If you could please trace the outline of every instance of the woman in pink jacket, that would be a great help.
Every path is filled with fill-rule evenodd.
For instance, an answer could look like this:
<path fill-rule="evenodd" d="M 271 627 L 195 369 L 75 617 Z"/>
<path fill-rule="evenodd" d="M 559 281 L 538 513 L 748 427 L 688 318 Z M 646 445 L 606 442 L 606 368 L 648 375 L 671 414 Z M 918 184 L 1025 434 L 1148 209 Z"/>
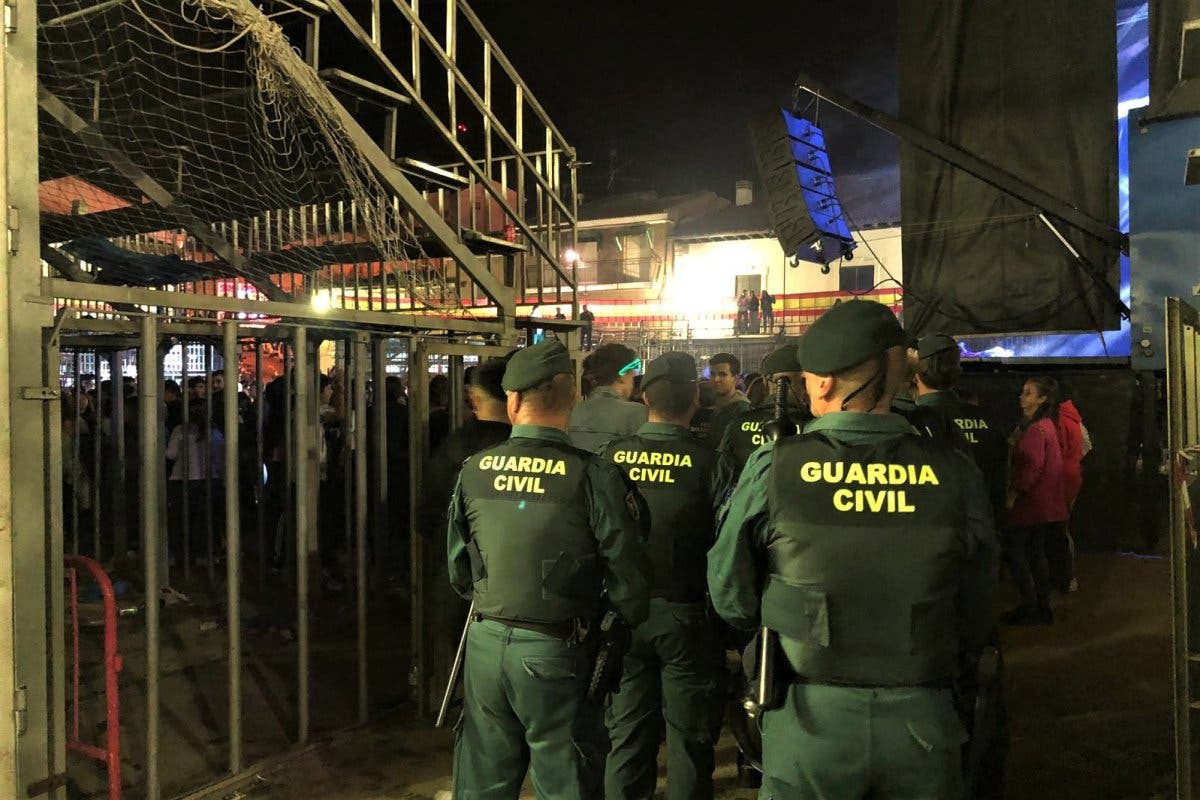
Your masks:
<path fill-rule="evenodd" d="M 1047 624 L 1053 621 L 1049 603 L 1050 583 L 1045 547 L 1048 539 L 1067 517 L 1062 456 L 1055 427 L 1055 415 L 1057 407 L 1057 383 L 1052 379 L 1036 375 L 1026 381 L 1020 396 L 1022 419 L 1013 434 L 1008 497 L 1008 526 L 1010 567 L 1021 596 L 1021 604 L 1003 616 L 1007 624 Z"/>

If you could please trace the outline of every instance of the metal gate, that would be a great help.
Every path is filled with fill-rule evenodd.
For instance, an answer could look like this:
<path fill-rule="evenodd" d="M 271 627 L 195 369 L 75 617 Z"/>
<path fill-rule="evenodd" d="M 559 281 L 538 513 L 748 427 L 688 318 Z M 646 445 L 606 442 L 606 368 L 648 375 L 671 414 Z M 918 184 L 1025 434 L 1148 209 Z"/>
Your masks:
<path fill-rule="evenodd" d="M 1174 701 L 1176 768 L 1176 797 L 1183 800 L 1200 797 L 1195 781 L 1199 756 L 1197 714 L 1200 709 L 1200 676 L 1197 672 L 1200 661 L 1200 548 L 1192 503 L 1200 491 L 1200 373 L 1200 312 L 1182 299 L 1169 297 L 1166 301 L 1166 320 L 1168 441 L 1171 471 L 1170 492 L 1171 569 L 1172 575 Z"/>

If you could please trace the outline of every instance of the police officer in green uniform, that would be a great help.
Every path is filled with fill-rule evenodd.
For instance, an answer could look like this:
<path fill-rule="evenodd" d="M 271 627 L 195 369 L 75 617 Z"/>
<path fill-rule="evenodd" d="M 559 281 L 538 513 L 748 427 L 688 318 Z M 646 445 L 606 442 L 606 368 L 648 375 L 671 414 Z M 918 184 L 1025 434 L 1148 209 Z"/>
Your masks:
<path fill-rule="evenodd" d="M 718 448 L 718 499 L 722 499 L 737 481 L 742 469 L 751 454 L 765 443 L 768 437 L 762 428 L 776 417 L 776 380 L 785 379 L 790 382 L 789 412 L 786 424 L 793 424 L 797 433 L 811 417 L 807 410 L 807 399 L 804 393 L 797 344 L 787 344 L 773 351 L 765 357 L 762 363 L 762 374 L 771 390 L 766 401 L 734 418 L 727 427 Z"/>
<path fill-rule="evenodd" d="M 906 420 L 890 412 L 891 398 L 906 380 L 904 334 L 890 310 L 872 301 L 851 300 L 830 310 L 814 323 L 801 342 L 800 358 L 814 421 L 800 434 L 754 453 L 722 514 L 717 542 L 709 555 L 708 581 L 714 607 L 728 622 L 746 629 L 762 625 L 776 633 L 790 673 L 780 707 L 763 714 L 764 770 L 761 798 L 962 798 L 963 780 L 960 749 L 966 734 L 955 709 L 952 688 L 963 660 L 983 648 L 996 623 L 997 544 L 982 477 L 966 456 L 943 443 L 916 435 Z"/>
<path fill-rule="evenodd" d="M 934 332 L 923 337 L 916 343 L 914 376 L 915 406 L 910 420 L 919 433 L 947 442 L 970 455 L 983 474 L 999 530 L 999 514 L 1003 512 L 1007 482 L 1008 443 L 998 424 L 983 408 L 965 402 L 955 390 L 962 372 L 958 345 L 954 337 Z M 966 674 L 960 693 L 960 712 L 971 724 L 973 738 L 968 768 L 972 800 L 998 800 L 1004 796 L 1005 765 L 1009 742 L 1006 702 L 1002 690 L 1002 661 L 999 657 L 999 631 L 992 636 L 997 656 L 995 672 L 990 677 L 989 685 L 979 686 Z M 988 711 L 979 722 L 975 722 L 976 708 L 982 707 L 975 700 L 982 695 Z"/>
<path fill-rule="evenodd" d="M 919 432 L 951 443 L 968 453 L 983 473 L 994 510 L 998 513 L 1004 509 L 1007 474 L 1008 449 L 1006 440 L 998 424 L 985 409 L 965 402 L 956 390 L 962 372 L 958 345 L 954 338 L 945 334 L 936 333 L 921 337 L 916 348 L 917 361 L 914 380 L 915 392 L 915 410 L 910 419 Z"/>
<path fill-rule="evenodd" d="M 598 707 L 586 700 L 591 664 L 581 631 L 598 617 L 602 588 L 617 611 L 630 626 L 642 623 L 648 614 L 651 570 L 639 519 L 641 499 L 614 464 L 570 445 L 564 429 L 576 397 L 569 354 L 555 339 L 520 350 L 509 362 L 502 381 L 513 431 L 507 442 L 476 454 L 464 463 L 448 514 L 448 557 L 451 584 L 462 597 L 473 599 L 475 616 L 468 629 L 464 677 L 464 719 L 455 750 L 454 793 L 456 800 L 517 799 L 528 767 L 539 799 L 594 800 L 602 794 L 603 725 Z"/>
<path fill-rule="evenodd" d="M 705 556 L 715 537 L 714 502 L 715 455 L 711 448 L 691 436 L 687 426 L 699 403 L 696 365 L 692 355 L 669 351 L 650 362 L 643 376 L 643 399 L 649 410 L 648 420 L 634 435 L 609 442 L 604 454 L 626 472 L 646 500 L 651 515 L 649 550 L 654 571 L 649 618 L 634 630 L 618 693 L 612 696 L 608 716 L 611 749 L 607 761 L 605 783 L 607 800 L 650 800 L 654 795 L 657 773 L 657 754 L 665 732 L 667 747 L 667 797 L 671 800 L 705 800 L 713 797 L 714 741 L 710 730 L 711 708 L 716 690 L 721 649 L 706 609 Z"/>

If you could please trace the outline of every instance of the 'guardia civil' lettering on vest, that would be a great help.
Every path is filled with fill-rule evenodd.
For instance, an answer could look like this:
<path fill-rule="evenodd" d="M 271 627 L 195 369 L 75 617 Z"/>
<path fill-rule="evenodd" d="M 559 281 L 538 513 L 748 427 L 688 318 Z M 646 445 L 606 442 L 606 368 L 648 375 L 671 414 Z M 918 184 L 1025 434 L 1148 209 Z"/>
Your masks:
<path fill-rule="evenodd" d="M 567 475 L 566 462 L 562 459 L 522 456 L 485 455 L 480 460 L 478 465 L 481 470 L 505 473 L 527 473 L 522 475 L 514 474 L 498 474 L 493 481 L 493 488 L 498 491 L 541 494 L 546 493 L 541 481 L 541 475 Z"/>
<path fill-rule="evenodd" d="M 829 462 L 808 461 L 800 467 L 800 478 L 807 483 L 822 482 L 832 484 L 870 486 L 916 486 L 941 484 L 937 475 L 930 465 Z M 836 510 L 843 512 L 900 513 L 912 513 L 918 509 L 910 502 L 905 489 L 860 489 L 840 488 L 832 494 L 832 503 Z"/>
<path fill-rule="evenodd" d="M 628 472 L 629 478 L 636 482 L 675 483 L 671 468 L 690 468 L 694 465 L 690 454 L 680 454 L 665 452 L 618 450 L 613 453 L 613 461 L 618 464 L 630 465 Z"/>
<path fill-rule="evenodd" d="M 973 443 L 979 443 L 974 432 L 978 430 L 988 430 L 989 427 L 984 419 L 978 418 L 955 418 L 954 421 L 967 441 Z"/>

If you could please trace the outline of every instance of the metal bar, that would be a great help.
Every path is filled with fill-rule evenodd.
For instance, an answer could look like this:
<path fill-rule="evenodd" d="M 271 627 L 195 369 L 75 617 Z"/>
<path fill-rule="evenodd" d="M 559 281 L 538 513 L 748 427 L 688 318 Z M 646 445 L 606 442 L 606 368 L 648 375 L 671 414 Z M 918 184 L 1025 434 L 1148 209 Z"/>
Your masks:
<path fill-rule="evenodd" d="M 277 288 L 269 281 L 261 280 L 247 272 L 245 259 L 207 225 L 185 204 L 136 164 L 118 147 L 108 142 L 105 137 L 71 109 L 47 88 L 38 83 L 38 104 L 43 110 L 129 181 L 158 206 L 175 211 L 178 224 L 199 240 L 232 269 L 271 299 L 278 300 L 282 298 Z"/>
<path fill-rule="evenodd" d="M 355 570 L 358 665 L 358 717 L 360 724 L 368 721 L 369 709 L 367 606 L 367 551 L 368 483 L 367 459 L 368 455 L 368 411 L 366 395 L 367 365 L 369 358 L 367 334 L 360 332 L 355 334 L 353 345 L 354 392 L 352 426 L 354 450 Z M 384 388 L 377 378 L 376 403 L 384 403 L 386 399 Z"/>
<path fill-rule="evenodd" d="M 72 553 L 76 555 L 80 554 L 80 495 L 81 469 L 80 465 L 81 455 L 80 433 L 82 426 L 81 352 L 76 350 L 73 355 L 74 382 L 73 391 L 73 411 L 72 452 L 72 501 L 71 516 L 72 538 Z"/>
<path fill-rule="evenodd" d="M 416 22 L 420 18 L 419 7 L 419 0 L 410 0 L 410 5 L 412 12 L 412 17 L 410 21 L 411 43 L 411 63 L 412 85 L 414 96 L 419 98 L 421 94 L 422 81 L 420 35 Z"/>
<path fill-rule="evenodd" d="M 310 653 L 308 609 L 308 504 L 305 500 L 309 491 L 308 456 L 309 444 L 307 440 L 309 431 L 307 409 L 308 398 L 307 329 L 299 326 L 294 332 L 293 384 L 295 388 L 295 408 L 292 418 L 294 429 L 294 465 L 295 487 L 294 512 L 295 528 L 298 666 L 298 742 L 303 745 L 308 743 L 310 702 L 309 691 L 309 661 Z"/>
<path fill-rule="evenodd" d="M 157 478 L 160 470 L 154 466 L 162 461 L 159 443 L 158 407 L 160 400 L 161 382 L 159 376 L 156 318 L 148 316 L 142 319 L 142 331 L 138 370 L 141 465 L 142 550 L 147 600 L 145 605 L 146 695 L 145 728 L 145 793 L 147 800 L 160 800 L 158 747 L 159 743 L 159 647 L 158 558 L 159 536 L 158 499 L 159 487 Z"/>
<path fill-rule="evenodd" d="M 93 558 L 98 561 L 101 559 L 100 531 L 101 527 L 102 469 L 103 405 L 102 382 L 100 378 L 100 355 L 98 350 L 93 350 L 93 371 L 95 375 L 95 387 L 96 397 L 92 438 L 93 479 L 92 492 L 93 499 L 92 510 Z M 112 384 L 110 372 L 110 393 Z"/>
<path fill-rule="evenodd" d="M 497 319 L 477 319 L 438 316 L 434 313 L 404 313 L 332 308 L 316 317 L 310 304 L 251 300 L 173 292 L 137 287 L 84 284 L 47 277 L 43 282 L 43 295 L 52 298 L 100 301 L 105 303 L 122 302 L 165 309 L 189 309 L 235 313 L 250 313 L 320 323 L 339 322 L 377 326 L 391 330 L 453 331 L 464 333 L 496 333 L 503 322 Z"/>
<path fill-rule="evenodd" d="M 112 450 L 114 468 L 112 504 L 114 547 L 114 554 L 119 557 L 128 553 L 128 539 L 126 509 L 127 488 L 125 418 L 125 398 L 123 356 L 122 351 L 114 351 L 110 357 L 110 373 L 113 377 L 115 389 L 113 397 L 112 424 L 113 433 Z"/>
<path fill-rule="evenodd" d="M 224 432 L 225 520 L 229 689 L 229 719 L 230 731 L 229 772 L 235 774 L 242 769 L 241 682 L 242 669 L 240 628 L 241 582 L 241 551 L 240 528 L 238 390 L 238 344 L 236 323 L 227 323 L 223 330 L 223 365 L 225 370 L 224 401 Z"/>
<path fill-rule="evenodd" d="M 214 530 L 213 463 L 213 396 L 212 392 L 214 347 L 209 343 L 204 349 L 205 359 L 205 440 L 201 452 L 204 471 L 205 528 L 206 540 L 206 567 L 210 586 L 216 583 Z"/>
<path fill-rule="evenodd" d="M 449 130 L 453 138 L 458 139 L 455 77 L 457 70 L 452 66 L 456 59 L 457 44 L 456 25 L 456 0 L 446 0 L 444 60 L 447 66 L 446 72 L 448 108 L 449 114 Z M 401 0 L 395 4 L 400 7 L 404 4 L 404 0 Z M 421 31 L 422 25 L 417 23 L 417 29 Z"/>
<path fill-rule="evenodd" d="M 180 494 L 182 553 L 177 555 L 177 563 L 182 563 L 185 583 L 191 579 L 191 516 L 190 512 L 192 476 L 190 468 L 191 460 L 190 450 L 193 445 L 191 415 L 192 400 L 189 382 L 189 344 L 187 340 L 181 340 L 180 346 L 181 358 L 181 380 L 183 384 L 181 388 L 181 430 L 179 464 L 180 483 L 179 490 Z"/>
<path fill-rule="evenodd" d="M 263 476 L 265 455 L 263 438 L 265 417 L 264 387 L 262 351 L 263 341 L 259 338 L 255 343 L 255 433 L 256 469 L 255 473 L 256 529 L 258 544 L 258 581 L 260 592 L 265 590 L 268 558 L 266 539 L 265 507 L 266 493 Z"/>
<path fill-rule="evenodd" d="M 1105 242 L 1118 251 L 1128 250 L 1127 238 L 1119 230 L 1079 210 L 1069 203 L 1048 193 L 983 159 L 903 122 L 894 116 L 865 104 L 806 74 L 801 74 L 796 81 L 797 86 L 931 155 L 967 172 L 1003 192 L 1044 211 Z"/>
<path fill-rule="evenodd" d="M 373 501 L 374 511 L 373 517 L 374 555 L 371 583 L 377 591 L 382 590 L 388 553 L 388 534 L 386 523 L 388 516 L 388 444 L 386 376 L 386 351 L 387 339 L 381 337 L 374 339 L 372 354 L 373 404 L 372 413 L 376 483 Z M 410 377 L 413 362 L 410 355 L 409 361 Z"/>
<path fill-rule="evenodd" d="M 414 337 L 408 337 L 409 361 L 409 495 L 412 500 L 409 505 L 410 554 L 410 579 L 412 599 L 410 614 L 411 651 L 418 678 L 418 712 L 424 716 L 429 711 L 428 692 L 425 686 L 427 675 L 424 628 L 423 624 L 425 598 L 422 537 L 418 535 L 417 502 L 427 455 L 429 424 L 429 378 L 427 352 L 424 340 Z"/>

